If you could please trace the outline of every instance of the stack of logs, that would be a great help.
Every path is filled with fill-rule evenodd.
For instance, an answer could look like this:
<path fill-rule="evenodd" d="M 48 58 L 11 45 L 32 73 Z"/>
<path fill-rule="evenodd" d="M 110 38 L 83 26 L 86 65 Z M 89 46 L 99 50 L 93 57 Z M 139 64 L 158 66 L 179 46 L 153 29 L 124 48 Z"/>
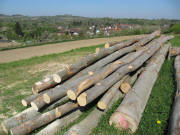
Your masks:
<path fill-rule="evenodd" d="M 170 49 L 170 43 L 165 43 L 169 40 L 173 38 L 173 36 L 160 35 L 160 31 L 155 31 L 155 32 L 144 37 L 132 39 L 126 41 L 106 44 L 105 48 L 97 49 L 95 53 L 87 56 L 83 58 L 71 65 L 66 67 L 58 73 L 54 74 L 50 77 L 35 83 L 32 89 L 33 95 L 22 100 L 22 105 L 29 107 L 22 112 L 2 122 L 3 129 L 7 134 L 9 130 L 12 135 L 22 135 L 29 134 L 43 126 L 44 128 L 39 131 L 36 135 L 51 135 L 56 133 L 61 130 L 61 128 L 66 126 L 78 118 L 82 113 L 82 109 L 88 109 L 87 105 L 92 105 L 97 104 L 97 106 L 85 119 L 71 127 L 65 134 L 68 135 L 86 135 L 91 133 L 92 129 L 96 127 L 102 115 L 120 98 L 124 97 L 124 99 L 118 108 L 112 115 L 109 121 L 110 125 L 114 124 L 118 128 L 121 130 L 125 129 L 126 130 L 130 129 L 133 133 L 136 131 L 153 86 L 158 76 L 158 73 L 165 59 L 166 55 Z"/>

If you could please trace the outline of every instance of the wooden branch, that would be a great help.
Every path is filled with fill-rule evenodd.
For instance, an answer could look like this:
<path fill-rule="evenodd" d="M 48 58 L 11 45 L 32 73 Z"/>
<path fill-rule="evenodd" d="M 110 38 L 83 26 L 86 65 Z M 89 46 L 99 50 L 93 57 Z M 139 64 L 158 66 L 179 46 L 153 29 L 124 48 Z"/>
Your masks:
<path fill-rule="evenodd" d="M 128 76 L 123 82 L 120 86 L 121 91 L 124 93 L 128 93 L 131 89 L 131 87 L 137 79 L 139 74 L 145 69 L 141 68 L 132 76 Z"/>
<path fill-rule="evenodd" d="M 144 110 L 154 84 L 158 76 L 158 72 L 159 72 L 164 61 L 170 44 L 167 44 L 159 50 L 151 59 L 151 61 L 145 68 L 144 72 L 142 73 L 141 74 L 136 82 L 133 87 L 131 91 L 127 94 L 126 95 L 124 99 L 116 111 L 111 117 L 109 121 L 110 125 L 114 124 L 115 126 L 121 130 L 125 130 L 129 129 L 133 132 L 135 132 L 137 129 L 142 116 L 142 114 Z"/>
<path fill-rule="evenodd" d="M 31 107 L 31 108 L 26 109 L 23 111 L 14 116 L 11 116 L 13 117 L 7 119 L 3 121 L 1 125 L 2 125 L 3 129 L 4 132 L 7 133 L 8 133 L 9 129 L 10 129 L 19 125 L 26 121 L 27 121 L 35 117 L 36 116 L 40 115 L 40 113 L 36 111 Z"/>
<path fill-rule="evenodd" d="M 50 124 L 48 125 L 38 133 L 35 135 L 51 135 L 55 134 L 60 131 L 62 127 L 64 127 L 68 125 L 79 117 L 82 113 L 80 110 L 77 110 L 73 112 L 72 113 L 61 118 L 56 120 Z"/>
<path fill-rule="evenodd" d="M 47 92 L 49 89 L 47 90 L 45 90 L 40 93 L 33 95 L 30 96 L 26 98 L 21 100 L 21 102 L 23 105 L 24 106 L 29 106 L 33 100 L 37 99 L 37 98 Z"/>
<path fill-rule="evenodd" d="M 43 95 L 40 96 L 34 100 L 32 102 L 31 100 L 31 105 L 34 110 L 38 111 L 43 107 L 46 105 L 46 104 L 43 99 Z"/>
<path fill-rule="evenodd" d="M 176 56 L 174 65 L 175 69 L 175 73 L 177 89 L 173 105 L 172 110 L 172 112 L 170 118 L 169 126 L 168 135 L 176 135 L 180 134 L 180 124 L 179 126 L 180 120 L 180 78 L 179 80 L 180 76 L 180 55 L 179 55 L 177 56 Z"/>
<path fill-rule="evenodd" d="M 89 103 L 93 101 L 95 99 L 102 94 L 115 83 L 119 80 L 126 74 L 130 72 L 135 71 L 137 69 L 146 61 L 160 48 L 162 44 L 171 38 L 173 38 L 170 36 L 163 37 L 165 36 L 163 36 L 158 39 L 154 41 L 151 43 L 151 47 L 149 48 L 148 52 L 144 52 L 143 55 L 140 56 L 131 63 L 124 66 L 120 68 L 103 80 L 98 83 L 93 87 L 89 89 L 80 95 L 77 99 L 78 102 L 80 106 L 85 106 Z M 94 92 L 95 91 L 97 92 Z"/>
<path fill-rule="evenodd" d="M 57 85 L 57 84 L 53 79 L 52 77 L 47 77 L 49 78 L 46 78 L 43 80 L 35 83 L 33 87 L 32 86 L 32 90 L 33 94 L 35 94 L 39 93 L 44 90 L 48 89 Z"/>
<path fill-rule="evenodd" d="M 10 131 L 12 135 L 25 135 L 30 133 L 34 130 L 53 121 L 58 118 L 71 111 L 75 110 L 78 106 L 77 102 L 76 104 L 74 103 L 69 102 L 57 108 L 47 112 L 41 115 L 37 116 L 30 120 L 16 127 L 11 129 Z"/>
<path fill-rule="evenodd" d="M 120 43 L 122 42 L 115 41 L 113 42 L 106 42 L 104 46 L 104 48 L 108 48 L 113 46 L 119 43 Z"/>
<path fill-rule="evenodd" d="M 125 76 L 119 81 L 112 86 L 103 96 L 100 100 L 99 100 L 97 105 L 99 109 L 104 110 L 106 109 L 108 105 L 116 94 L 119 92 L 119 88 L 121 84 L 128 76 L 127 74 L 126 76 Z"/>
<path fill-rule="evenodd" d="M 107 107 L 105 111 L 102 111 L 96 108 L 84 119 L 79 123 L 70 128 L 65 134 L 66 135 L 89 135 L 91 132 L 98 124 L 102 115 L 105 114 L 108 109 L 112 107 L 113 103 L 114 103 L 121 97 L 123 97 L 123 94 L 119 91 L 117 91 L 116 94 L 110 102 Z"/>

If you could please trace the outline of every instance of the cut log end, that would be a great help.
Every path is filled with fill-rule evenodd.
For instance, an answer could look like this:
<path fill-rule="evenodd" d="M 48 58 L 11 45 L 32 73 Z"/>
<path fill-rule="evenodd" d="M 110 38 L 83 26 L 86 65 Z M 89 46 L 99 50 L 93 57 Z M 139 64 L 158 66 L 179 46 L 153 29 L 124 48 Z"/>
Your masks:
<path fill-rule="evenodd" d="M 74 131 L 70 134 L 73 135 L 78 135 L 78 133 Z"/>
<path fill-rule="evenodd" d="M 50 96 L 46 93 L 44 94 L 43 95 L 43 99 L 45 103 L 49 104 L 51 101 Z"/>
<path fill-rule="evenodd" d="M 53 74 L 53 78 L 54 82 L 59 83 L 61 82 L 61 77 L 57 74 Z"/>
<path fill-rule="evenodd" d="M 86 98 L 87 96 L 87 94 L 86 93 L 82 93 L 77 99 L 79 105 L 82 106 L 86 106 L 87 102 Z"/>
<path fill-rule="evenodd" d="M 35 84 L 32 88 L 32 93 L 34 94 L 38 94 L 38 89 L 36 85 Z"/>
<path fill-rule="evenodd" d="M 128 83 L 122 83 L 120 87 L 120 88 L 123 93 L 128 93 L 130 91 L 131 87 L 132 86 Z"/>
<path fill-rule="evenodd" d="M 96 48 L 95 52 L 96 54 L 99 53 L 100 49 L 101 48 Z"/>
<path fill-rule="evenodd" d="M 93 75 L 95 73 L 91 71 L 88 72 L 89 75 Z"/>
<path fill-rule="evenodd" d="M 57 107 L 55 113 L 57 118 L 61 117 L 62 113 L 61 112 Z"/>
<path fill-rule="evenodd" d="M 77 97 L 74 91 L 70 90 L 67 91 L 67 96 L 72 100 L 76 100 Z"/>
<path fill-rule="evenodd" d="M 32 101 L 31 104 L 32 108 L 37 111 L 39 110 L 36 104 Z"/>
<path fill-rule="evenodd" d="M 105 110 L 107 106 L 104 102 L 100 101 L 99 101 L 97 105 L 99 109 L 104 110 Z"/>
<path fill-rule="evenodd" d="M 21 102 L 23 106 L 28 106 L 27 101 L 23 99 L 22 98 Z"/>
<path fill-rule="evenodd" d="M 138 125 L 136 121 L 132 118 L 130 117 L 126 114 L 119 112 L 115 112 L 111 117 L 109 121 L 110 126 L 111 125 L 114 124 L 114 126 L 120 130 L 126 130 L 130 129 L 133 133 L 137 130 Z"/>
<path fill-rule="evenodd" d="M 111 47 L 110 46 L 109 42 L 107 42 L 104 47 L 107 48 Z"/>

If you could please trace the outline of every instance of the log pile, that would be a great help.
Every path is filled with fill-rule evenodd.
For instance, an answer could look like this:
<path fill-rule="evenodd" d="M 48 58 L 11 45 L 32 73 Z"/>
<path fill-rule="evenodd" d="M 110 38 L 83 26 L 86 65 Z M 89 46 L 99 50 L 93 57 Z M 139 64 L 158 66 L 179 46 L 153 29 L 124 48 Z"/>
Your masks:
<path fill-rule="evenodd" d="M 110 119 L 110 124 L 114 123 L 119 129 L 129 129 L 134 132 L 137 130 L 140 120 L 153 86 L 158 76 L 158 73 L 164 61 L 166 55 L 170 47 L 170 44 L 163 44 L 174 37 L 164 35 L 160 36 L 160 31 L 156 31 L 151 34 L 144 36 L 141 38 L 137 38 L 125 41 L 106 44 L 104 48 L 96 50 L 96 53 L 91 54 L 68 66 L 59 72 L 54 74 L 50 77 L 35 83 L 32 87 L 32 91 L 33 95 L 22 100 L 22 105 L 28 107 L 26 110 L 2 122 L 3 129 L 7 134 L 9 130 L 12 135 L 24 135 L 33 133 L 33 131 L 42 128 L 36 135 L 51 135 L 56 133 L 76 119 L 82 114 L 82 109 L 90 109 L 86 106 L 97 104 L 97 106 L 85 119 L 71 127 L 65 134 L 68 135 L 81 135 L 90 134 L 93 128 L 97 126 L 101 116 L 120 98 L 125 97 L 123 101 Z"/>

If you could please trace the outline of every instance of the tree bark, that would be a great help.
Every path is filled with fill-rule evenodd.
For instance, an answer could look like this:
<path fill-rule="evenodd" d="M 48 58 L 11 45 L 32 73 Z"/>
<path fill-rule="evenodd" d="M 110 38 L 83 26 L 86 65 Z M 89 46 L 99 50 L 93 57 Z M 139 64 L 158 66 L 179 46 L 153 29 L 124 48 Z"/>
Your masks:
<path fill-rule="evenodd" d="M 133 87 L 131 91 L 127 94 L 126 95 L 119 107 L 117 109 L 115 113 L 111 116 L 109 121 L 110 125 L 114 124 L 115 126 L 121 130 L 125 130 L 129 129 L 133 132 L 135 132 L 137 129 L 142 116 L 142 114 L 144 110 L 154 84 L 158 76 L 158 72 L 159 72 L 164 61 L 170 44 L 167 44 L 159 50 L 151 59 L 151 61 L 145 68 L 144 72 L 142 73 L 141 74 L 136 82 Z"/>
<path fill-rule="evenodd" d="M 122 43 L 120 42 L 115 41 L 113 42 L 106 42 L 104 46 L 104 48 L 108 48 L 113 46 L 119 43 Z"/>
<path fill-rule="evenodd" d="M 180 133 L 180 55 L 178 56 L 176 56 L 174 65 L 175 69 L 176 85 L 177 89 L 173 105 L 172 109 L 172 113 L 170 117 L 169 127 L 168 134 L 169 135 L 179 135 Z"/>
<path fill-rule="evenodd" d="M 3 121 L 1 125 L 2 125 L 3 129 L 4 132 L 7 133 L 8 133 L 8 130 L 19 125 L 24 122 L 29 120 L 35 117 L 36 116 L 40 115 L 40 113 L 36 111 L 31 107 L 32 108 L 29 108 L 21 112 L 14 116 Z"/>
<path fill-rule="evenodd" d="M 158 39 L 152 42 L 150 47 L 149 50 L 144 52 L 143 55 L 140 56 L 131 63 L 126 65 L 125 65 L 117 70 L 106 78 L 98 83 L 93 87 L 89 89 L 80 95 L 77 99 L 78 102 L 80 106 L 86 106 L 87 104 L 91 102 L 106 91 L 106 90 L 119 80 L 126 74 L 130 72 L 135 71 L 137 69 L 146 61 L 161 47 L 162 43 L 163 43 L 172 38 L 171 36 L 167 36 L 165 37 L 163 36 Z M 97 92 L 94 92 L 95 91 Z"/>
<path fill-rule="evenodd" d="M 171 50 L 171 56 L 175 56 L 180 54 L 180 47 L 172 47 Z"/>
<path fill-rule="evenodd" d="M 57 84 L 53 79 L 53 77 L 50 77 L 46 78 L 43 80 L 35 83 L 33 87 L 32 86 L 32 90 L 33 94 L 35 94 L 39 93 L 44 90 L 48 89 L 56 85 Z"/>
<path fill-rule="evenodd" d="M 171 43 L 169 48 L 168 55 L 168 62 L 170 60 L 171 56 L 171 50 L 172 46 Z"/>
<path fill-rule="evenodd" d="M 43 114 L 35 117 L 32 119 L 23 123 L 20 125 L 16 127 L 11 129 L 10 131 L 12 135 L 25 135 L 30 133 L 34 130 L 53 121 L 58 118 L 59 118 L 65 114 L 76 109 L 77 107 L 78 109 L 78 104 L 76 103 L 69 102 L 65 104 L 60 106 L 61 107 L 57 107 L 57 108 Z"/>
<path fill-rule="evenodd" d="M 115 103 L 119 98 L 125 96 L 119 91 L 117 91 L 115 96 L 113 98 L 109 103 L 105 111 L 102 111 L 96 108 L 83 120 L 79 123 L 70 128 L 65 134 L 66 135 L 89 135 L 91 132 L 98 124 L 102 115 L 105 114 L 108 109 L 112 107 L 113 103 Z"/>
<path fill-rule="evenodd" d="M 98 102 L 97 107 L 102 110 L 105 110 L 106 109 L 108 105 L 116 94 L 119 92 L 119 88 L 121 84 L 129 75 L 124 76 L 120 81 L 119 81 L 112 86 L 103 96 Z"/>
<path fill-rule="evenodd" d="M 57 118 L 55 114 L 55 110 L 56 109 L 52 110 L 41 115 L 37 116 L 30 120 L 25 122 L 18 126 L 14 128 L 13 128 L 10 130 L 11 134 L 12 135 L 25 135 L 30 133 L 34 130 L 44 125 L 49 123 Z"/>
<path fill-rule="evenodd" d="M 47 91 L 50 89 L 46 90 L 40 93 L 33 95 L 30 96 L 26 98 L 21 100 L 21 101 L 24 107 L 25 106 L 29 106 L 33 100 L 37 99 L 37 98 L 47 92 Z"/>
<path fill-rule="evenodd" d="M 140 51 L 132 53 L 127 54 L 127 55 L 120 59 L 105 67 L 100 71 L 96 71 L 94 74 L 78 84 L 79 85 L 76 85 L 71 89 L 67 91 L 67 95 L 70 99 L 75 100 L 76 100 L 77 96 L 81 93 L 86 89 L 93 85 L 93 84 L 97 83 L 101 80 L 102 80 L 112 73 L 112 72 L 116 71 L 116 70 L 124 65 L 125 65 L 131 62 L 141 55 L 144 51 L 145 50 L 140 50 Z M 120 51 L 124 52 L 123 49 Z"/>
<path fill-rule="evenodd" d="M 62 81 L 67 79 L 79 71 L 93 63 L 102 58 L 113 53 L 114 52 L 120 49 L 121 48 L 128 46 L 138 41 L 137 39 L 132 39 L 134 40 L 129 40 L 127 41 L 112 47 L 113 48 L 110 48 L 104 49 L 97 54 L 91 54 L 87 56 L 73 64 L 61 71 L 56 74 L 56 79 L 58 75 L 61 81 Z"/>
<path fill-rule="evenodd" d="M 123 82 L 120 86 L 120 88 L 122 92 L 127 94 L 131 89 L 132 85 L 134 84 L 137 79 L 139 74 L 143 71 L 143 68 L 141 68 L 132 76 L 128 76 Z"/>
<path fill-rule="evenodd" d="M 68 115 L 56 120 L 50 124 L 48 125 L 38 133 L 35 135 L 53 135 L 60 131 L 62 127 L 64 127 L 68 125 L 79 117 L 82 113 L 80 110 L 77 110 Z"/>

